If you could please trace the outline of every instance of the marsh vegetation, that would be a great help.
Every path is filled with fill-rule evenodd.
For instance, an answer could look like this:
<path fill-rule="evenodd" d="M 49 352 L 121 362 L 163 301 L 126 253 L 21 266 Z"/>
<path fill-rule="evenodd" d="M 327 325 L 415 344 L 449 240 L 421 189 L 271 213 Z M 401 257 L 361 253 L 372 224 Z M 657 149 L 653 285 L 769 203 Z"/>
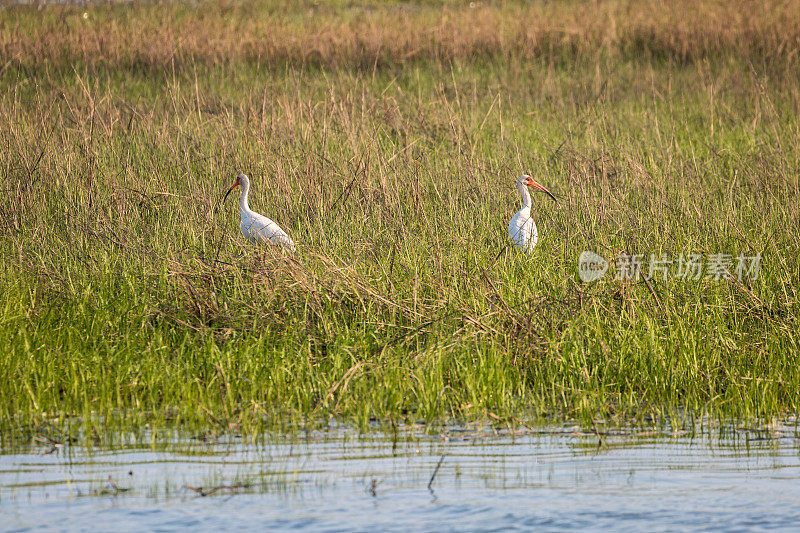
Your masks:
<path fill-rule="evenodd" d="M 799 401 L 800 169 L 800 4 L 796 2 L 632 2 L 402 4 L 258 2 L 143 3 L 0 8 L 0 143 L 3 147 L 0 205 L 0 433 L 4 442 L 81 426 L 81 433 L 102 442 L 104 427 L 194 427 L 222 433 L 251 433 L 342 419 L 354 424 L 485 419 L 509 423 L 547 417 L 649 423 L 658 417 L 767 418 L 797 411 Z M 620 254 L 730 254 L 762 257 L 758 278 L 614 280 L 581 283 L 575 267 L 584 249 L 610 258 Z M 285 227 L 298 247 L 293 255 L 248 245 L 240 236 L 234 201 L 217 209 L 218 200 L 240 171 L 252 177 L 251 206 Z M 559 195 L 558 206 L 544 198 L 534 206 L 541 241 L 532 255 L 510 249 L 505 227 L 519 204 L 513 181 L 525 171 Z"/>

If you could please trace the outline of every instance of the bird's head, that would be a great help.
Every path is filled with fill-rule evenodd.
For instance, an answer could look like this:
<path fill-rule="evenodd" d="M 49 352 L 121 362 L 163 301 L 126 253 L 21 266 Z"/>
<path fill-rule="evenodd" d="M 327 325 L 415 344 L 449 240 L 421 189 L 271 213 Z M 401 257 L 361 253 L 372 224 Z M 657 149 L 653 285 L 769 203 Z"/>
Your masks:
<path fill-rule="evenodd" d="M 249 178 L 244 174 L 239 174 L 236 179 L 232 186 L 227 191 L 223 201 L 224 202 L 232 190 L 241 185 L 244 188 L 249 185 Z"/>
<path fill-rule="evenodd" d="M 557 202 L 556 198 L 549 190 L 539 183 L 535 181 L 532 177 L 524 173 L 517 181 L 518 187 L 530 186 L 547 194 L 553 201 Z"/>

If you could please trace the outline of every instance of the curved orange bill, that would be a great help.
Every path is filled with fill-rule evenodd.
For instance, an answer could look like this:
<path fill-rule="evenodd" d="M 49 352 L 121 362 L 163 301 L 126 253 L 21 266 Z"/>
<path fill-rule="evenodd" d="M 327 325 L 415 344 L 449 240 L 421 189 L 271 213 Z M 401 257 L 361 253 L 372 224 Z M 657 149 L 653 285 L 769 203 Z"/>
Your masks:
<path fill-rule="evenodd" d="M 546 188 L 531 178 L 528 178 L 527 185 L 531 186 L 547 194 L 551 199 L 557 203 L 556 197 Z"/>
<path fill-rule="evenodd" d="M 222 203 L 224 203 L 228 196 L 234 188 L 236 188 L 240 183 L 238 177 L 237 179 L 233 185 L 229 188 L 224 197 L 222 201 Z"/>

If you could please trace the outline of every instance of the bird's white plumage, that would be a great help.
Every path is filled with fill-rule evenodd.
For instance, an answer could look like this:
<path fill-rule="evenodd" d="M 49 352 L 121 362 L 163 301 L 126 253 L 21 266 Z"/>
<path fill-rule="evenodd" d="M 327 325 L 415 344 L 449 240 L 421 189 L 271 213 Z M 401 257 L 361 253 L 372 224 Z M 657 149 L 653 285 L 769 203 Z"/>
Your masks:
<path fill-rule="evenodd" d="M 250 184 L 249 179 L 246 175 L 242 174 L 237 177 L 237 182 L 234 186 L 241 185 L 242 189 L 240 197 L 241 230 L 244 236 L 252 243 L 263 243 L 279 245 L 291 251 L 295 251 L 295 246 L 292 240 L 286 232 L 274 221 L 262 215 L 251 210 L 249 206 L 248 199 Z"/>
<path fill-rule="evenodd" d="M 525 252 L 531 252 L 536 245 L 538 240 L 538 232 L 537 227 L 531 216 L 531 197 L 526 185 L 525 180 L 528 176 L 522 176 L 516 183 L 517 188 L 522 198 L 523 206 L 511 219 L 509 225 L 509 235 L 513 243 Z"/>
<path fill-rule="evenodd" d="M 531 207 L 532 201 L 528 186 L 532 186 L 548 194 L 555 202 L 555 198 L 551 192 L 527 175 L 522 175 L 516 182 L 516 186 L 522 199 L 523 206 L 511 219 L 509 225 L 509 236 L 514 244 L 526 253 L 530 253 L 534 248 L 538 241 L 538 232 L 537 227 L 531 216 Z"/>

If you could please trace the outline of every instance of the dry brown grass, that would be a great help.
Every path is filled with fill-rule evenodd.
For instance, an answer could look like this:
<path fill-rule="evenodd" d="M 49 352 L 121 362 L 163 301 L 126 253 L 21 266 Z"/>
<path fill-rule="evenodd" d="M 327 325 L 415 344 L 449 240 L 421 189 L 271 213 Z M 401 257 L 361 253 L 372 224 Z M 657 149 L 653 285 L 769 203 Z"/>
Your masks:
<path fill-rule="evenodd" d="M 405 5 L 387 8 L 359 4 L 339 7 L 286 4 L 280 7 L 271 2 L 248 4 L 215 1 L 196 4 L 165 4 L 137 3 L 131 6 L 104 5 L 44 7 L 36 24 L 30 26 L 29 8 L 4 9 L 0 18 L 0 55 L 5 62 L 16 61 L 31 66 L 65 61 L 148 68 L 168 68 L 185 61 L 216 63 L 251 61 L 267 64 L 282 63 L 364 66 L 429 59 L 460 60 L 483 56 L 531 58 L 605 54 L 629 56 L 651 56 L 687 62 L 722 52 L 796 63 L 800 46 L 800 1 L 748 0 L 705 2 L 678 0 L 659 2 L 635 0 L 629 1 L 510 4 L 447 5 L 442 7 Z"/>

